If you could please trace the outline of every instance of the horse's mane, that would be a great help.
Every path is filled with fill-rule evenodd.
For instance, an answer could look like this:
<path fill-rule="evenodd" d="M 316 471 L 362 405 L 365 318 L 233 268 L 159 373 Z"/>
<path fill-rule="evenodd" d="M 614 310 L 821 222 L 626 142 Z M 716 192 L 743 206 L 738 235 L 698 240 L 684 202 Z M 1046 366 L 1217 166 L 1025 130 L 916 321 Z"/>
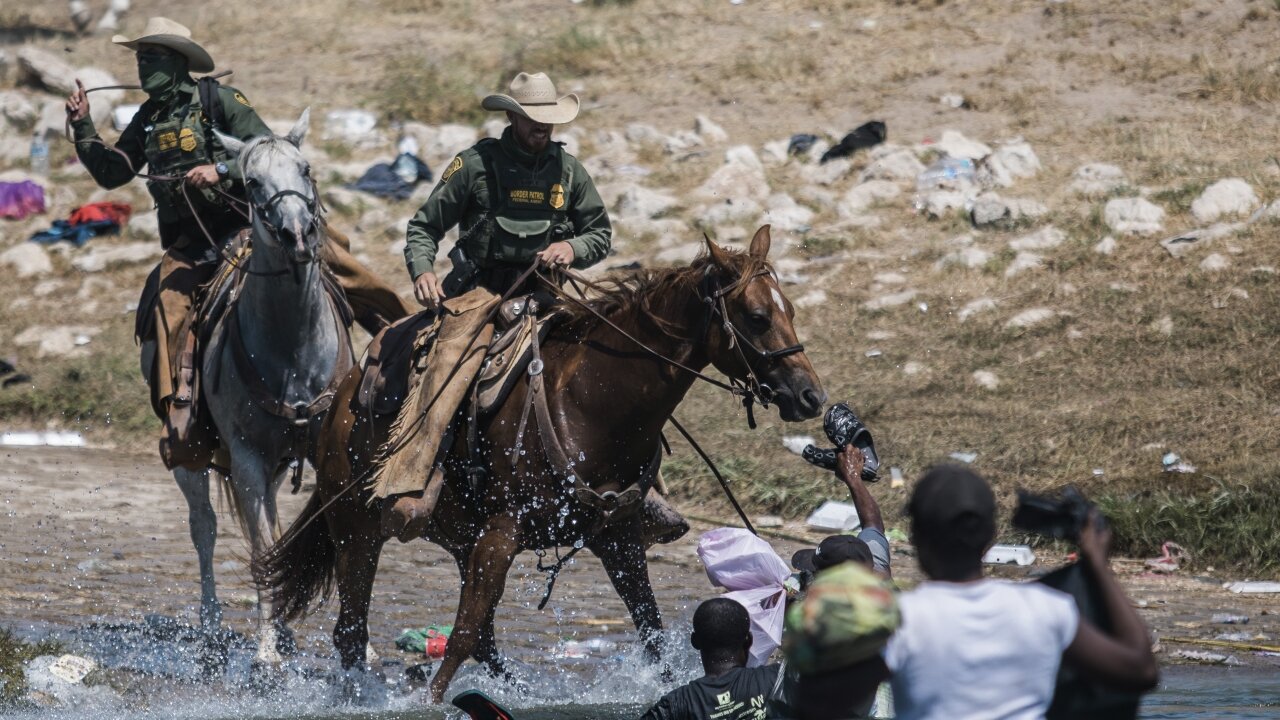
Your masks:
<path fill-rule="evenodd" d="M 672 318 L 669 305 L 682 301 L 695 292 L 710 268 L 716 267 L 705 249 L 688 266 L 650 270 L 644 269 L 611 276 L 599 281 L 585 304 L 600 314 L 615 320 L 631 312 L 650 322 L 667 335 L 677 337 L 694 318 Z M 773 273 L 768 261 L 741 251 L 725 250 L 723 256 L 726 266 L 721 285 L 726 287 L 741 278 L 754 275 L 761 271 Z M 600 321 L 596 314 L 572 302 L 560 305 L 566 317 L 559 327 L 560 334 L 580 336 Z M 744 286 L 739 286 L 731 294 L 741 292 Z"/>

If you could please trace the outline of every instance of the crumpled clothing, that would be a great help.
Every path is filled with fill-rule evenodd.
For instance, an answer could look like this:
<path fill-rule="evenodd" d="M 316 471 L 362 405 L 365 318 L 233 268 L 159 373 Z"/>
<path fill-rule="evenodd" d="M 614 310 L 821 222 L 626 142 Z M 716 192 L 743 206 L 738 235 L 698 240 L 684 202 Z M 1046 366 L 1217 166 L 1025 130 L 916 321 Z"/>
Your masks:
<path fill-rule="evenodd" d="M 743 528 L 718 528 L 702 534 L 697 551 L 712 584 L 732 591 L 722 596 L 740 603 L 747 609 L 751 622 L 752 643 L 748 667 L 765 665 L 773 651 L 781 645 L 785 614 L 786 582 L 791 576 L 790 567 L 776 554 L 768 543 Z"/>
<path fill-rule="evenodd" d="M 388 197 L 399 200 L 407 199 L 420 182 L 432 180 L 432 174 L 428 166 L 414 154 L 402 153 L 391 163 L 379 163 L 372 166 L 350 188 L 381 197 Z"/>
<path fill-rule="evenodd" d="M 65 240 L 79 247 L 84 245 L 89 239 L 101 235 L 117 234 L 128 221 L 132 211 L 131 205 L 120 203 L 103 202 L 88 204 L 77 208 L 72 212 L 67 220 L 55 220 L 51 227 L 33 234 L 30 241 L 47 244 Z"/>
<path fill-rule="evenodd" d="M 21 220 L 31 215 L 44 213 L 46 208 L 44 191 L 41 186 L 30 180 L 15 183 L 7 182 L 0 182 L 0 218 Z"/>

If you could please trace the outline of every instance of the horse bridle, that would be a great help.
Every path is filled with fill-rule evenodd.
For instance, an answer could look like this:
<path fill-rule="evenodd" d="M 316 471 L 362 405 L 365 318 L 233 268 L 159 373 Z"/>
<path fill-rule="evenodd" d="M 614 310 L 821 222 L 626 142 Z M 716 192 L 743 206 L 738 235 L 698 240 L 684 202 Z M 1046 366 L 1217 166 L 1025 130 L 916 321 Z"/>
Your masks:
<path fill-rule="evenodd" d="M 725 332 L 729 348 L 735 351 L 745 370 L 746 380 L 740 380 L 730 377 L 730 382 L 741 387 L 744 405 L 748 412 L 749 423 L 753 430 L 755 426 L 750 404 L 753 398 L 767 409 L 776 396 L 776 391 L 769 385 L 760 381 L 744 349 L 749 350 L 759 361 L 772 362 L 805 351 L 804 345 L 799 343 L 775 350 L 763 350 L 750 340 L 730 318 L 725 298 L 756 278 L 770 276 L 769 270 L 763 268 L 752 274 L 742 276 L 729 285 L 719 287 L 712 267 L 708 267 L 700 287 L 703 303 L 707 305 L 708 312 L 703 331 L 704 337 L 709 330 L 712 321 L 718 319 Z"/>
<path fill-rule="evenodd" d="M 248 207 L 250 224 L 252 225 L 255 219 L 274 237 L 279 240 L 281 228 L 270 220 L 270 213 L 280 201 L 288 197 L 297 197 L 301 199 L 309 214 L 306 232 L 318 231 L 325 209 L 320 197 L 317 184 L 308 172 L 305 176 L 310 187 L 311 195 L 292 189 L 281 190 L 272 195 L 264 202 L 260 204 L 253 199 L 246 179 L 246 195 L 245 202 Z M 282 275 L 290 273 L 289 269 L 258 274 L 267 275 Z M 318 257 L 318 253 L 302 263 L 292 262 L 295 268 L 300 264 L 308 264 Z M 247 166 L 247 157 L 242 160 L 241 167 Z"/>

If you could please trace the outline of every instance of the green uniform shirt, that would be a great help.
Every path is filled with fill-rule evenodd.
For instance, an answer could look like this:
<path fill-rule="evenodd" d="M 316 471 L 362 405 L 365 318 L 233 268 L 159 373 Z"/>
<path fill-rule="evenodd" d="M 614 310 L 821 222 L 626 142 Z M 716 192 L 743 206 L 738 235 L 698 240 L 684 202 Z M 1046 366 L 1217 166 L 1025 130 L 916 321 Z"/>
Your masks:
<path fill-rule="evenodd" d="M 456 225 L 460 228 L 460 245 L 480 267 L 500 265 L 509 258 L 528 256 L 530 247 L 514 247 L 517 243 L 491 216 L 496 208 L 516 221 L 505 226 L 537 225 L 532 219 L 540 214 L 551 221 L 563 217 L 571 227 L 571 234 L 562 238 L 543 238 L 541 246 L 563 238 L 574 248 L 574 268 L 585 268 L 602 260 L 608 253 L 613 232 L 604 204 L 589 175 L 578 160 L 564 151 L 559 143 L 551 143 L 544 152 L 534 155 L 520 148 L 509 126 L 498 141 L 484 140 L 457 156 L 441 175 L 430 196 L 408 224 L 405 260 L 412 279 L 432 269 L 440 243 L 447 230 Z M 490 179 L 485 164 L 486 157 L 504 178 L 501 198 L 491 197 Z M 555 182 L 547 188 L 530 181 L 531 189 L 524 187 L 519 178 L 537 176 L 541 183 Z M 560 178 L 568 179 L 567 188 L 561 185 Z"/>
<path fill-rule="evenodd" d="M 115 147 L 130 159 L 128 163 L 117 152 L 96 143 L 76 143 L 76 150 L 80 161 L 100 186 L 110 189 L 124 185 L 133 178 L 129 163 L 140 172 L 145 166 L 151 174 L 176 174 L 175 169 L 185 171 L 196 165 L 216 163 L 219 159 L 226 163 L 230 171 L 229 176 L 237 187 L 241 179 L 238 162 L 228 155 L 211 132 L 203 137 L 188 137 L 184 134 L 178 145 L 170 147 L 171 153 L 163 158 L 154 152 L 156 138 L 151 136 L 157 127 L 181 121 L 185 117 L 191 117 L 188 126 L 202 127 L 204 123 L 200 110 L 196 83 L 189 78 L 182 83 L 171 101 L 163 105 L 150 100 L 144 103 L 116 142 Z M 218 130 L 244 141 L 271 132 L 239 91 L 234 88 L 222 86 L 218 89 L 227 125 Z M 100 138 L 90 117 L 86 116 L 72 124 L 75 140 Z M 162 221 L 174 221 L 181 210 L 171 203 L 157 196 L 157 209 Z M 184 156 L 187 147 L 193 148 Z"/>

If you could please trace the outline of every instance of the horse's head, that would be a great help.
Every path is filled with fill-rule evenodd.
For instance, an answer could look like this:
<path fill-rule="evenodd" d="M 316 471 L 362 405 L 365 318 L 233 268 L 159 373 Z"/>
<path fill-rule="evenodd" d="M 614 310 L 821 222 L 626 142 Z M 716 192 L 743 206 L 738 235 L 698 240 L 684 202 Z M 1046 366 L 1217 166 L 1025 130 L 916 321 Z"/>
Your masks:
<path fill-rule="evenodd" d="M 245 186 L 255 232 L 255 241 L 263 243 L 298 264 L 310 262 L 318 256 L 325 235 L 322 231 L 318 191 L 311 177 L 310 164 L 304 159 L 299 149 L 309 125 L 309 107 L 302 114 L 290 132 L 284 137 L 269 135 L 243 141 L 214 130 L 215 134 L 229 153 L 238 159 Z"/>
<path fill-rule="evenodd" d="M 723 373 L 746 384 L 763 401 L 777 404 L 783 421 L 798 421 L 819 416 L 827 397 L 819 379 L 797 338 L 793 324 L 794 308 L 784 295 L 767 258 L 771 242 L 769 225 L 765 225 L 757 231 L 746 253 L 729 252 L 707 238 L 707 256 L 701 261 L 704 269 L 700 291 L 710 314 L 707 354 L 712 364 Z"/>

